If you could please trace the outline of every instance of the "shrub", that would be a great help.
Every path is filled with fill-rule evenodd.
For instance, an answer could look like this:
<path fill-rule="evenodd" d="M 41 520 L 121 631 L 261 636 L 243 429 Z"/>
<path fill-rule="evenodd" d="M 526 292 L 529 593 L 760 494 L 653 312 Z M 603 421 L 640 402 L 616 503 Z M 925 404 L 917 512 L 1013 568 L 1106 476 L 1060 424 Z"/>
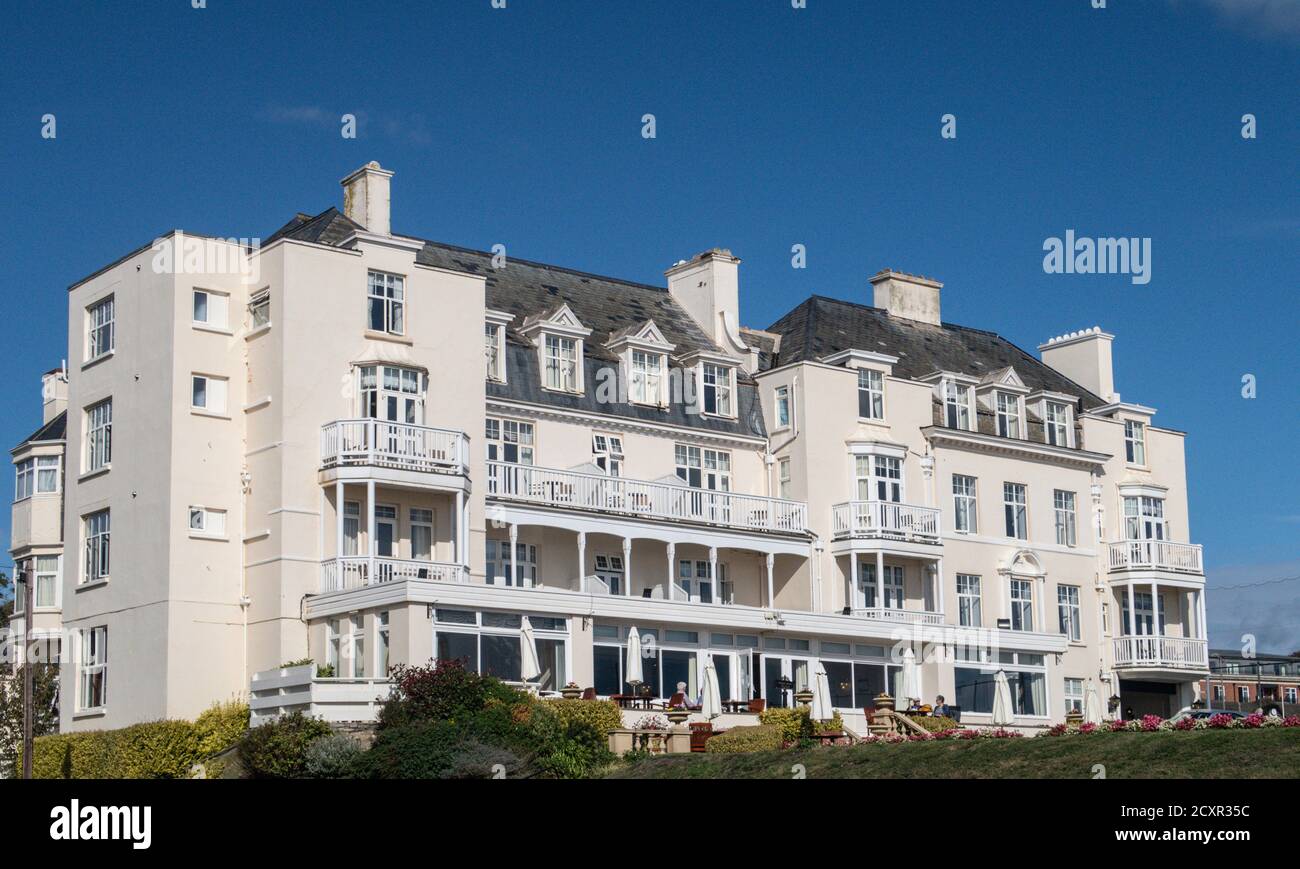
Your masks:
<path fill-rule="evenodd" d="M 545 705 L 557 714 L 560 719 L 566 723 L 578 720 L 587 721 L 603 734 L 623 726 L 621 713 L 616 703 L 609 701 L 552 699 L 544 701 Z"/>
<path fill-rule="evenodd" d="M 333 733 L 316 739 L 307 746 L 304 764 L 305 776 L 315 779 L 343 779 L 353 777 L 358 759 L 364 751 L 354 738 L 344 733 Z"/>
<path fill-rule="evenodd" d="M 783 742 L 783 732 L 780 726 L 773 724 L 762 724 L 755 726 L 738 726 L 722 732 L 709 739 L 706 744 L 706 752 L 715 753 L 745 753 L 781 749 Z"/>
<path fill-rule="evenodd" d="M 918 716 L 912 719 L 914 722 L 931 733 L 938 733 L 958 729 L 959 725 L 955 719 L 943 716 Z"/>
<path fill-rule="evenodd" d="M 62 779 L 187 778 L 193 766 L 200 758 L 198 734 L 193 724 L 177 719 L 141 723 L 115 731 L 92 731 L 44 736 L 34 740 L 33 776 L 37 778 Z"/>
<path fill-rule="evenodd" d="M 509 778 L 521 777 L 526 774 L 525 764 L 519 757 L 509 750 L 481 742 L 470 738 L 460 744 L 444 777 L 451 779 L 472 779 L 495 778 L 499 775 Z"/>
<path fill-rule="evenodd" d="M 218 702 L 203 712 L 195 721 L 195 726 L 199 740 L 199 755 L 206 757 L 220 752 L 240 741 L 249 724 L 249 708 L 246 703 L 235 700 L 224 702 Z"/>
<path fill-rule="evenodd" d="M 465 668 L 461 661 L 440 661 L 428 666 L 397 665 L 389 671 L 394 689 L 382 705 L 379 715 L 380 729 L 424 721 L 454 720 L 482 710 L 491 700 L 512 704 L 520 702 L 526 695 L 509 687 L 492 677 L 485 677 Z"/>
<path fill-rule="evenodd" d="M 245 768 L 253 778 L 301 778 L 306 774 L 306 750 L 312 742 L 331 733 L 329 726 L 323 721 L 303 715 L 299 710 L 249 730 L 240 742 L 240 755 Z"/>
<path fill-rule="evenodd" d="M 810 739 L 819 733 L 843 732 L 843 720 L 838 712 L 834 713 L 833 718 L 826 722 L 812 720 L 810 706 L 801 706 L 794 708 L 777 708 L 765 709 L 760 715 L 760 722 L 765 725 L 774 725 L 780 729 L 783 742 L 795 743 L 802 739 Z"/>
<path fill-rule="evenodd" d="M 118 731 L 108 731 L 112 759 L 109 763 L 110 777 L 136 779 L 177 779 L 190 777 L 192 766 L 200 760 L 199 736 L 194 724 L 181 720 L 162 720 L 133 725 Z"/>
<path fill-rule="evenodd" d="M 280 666 L 281 669 L 286 669 L 295 667 L 315 664 L 314 659 L 308 657 L 283 663 Z"/>
<path fill-rule="evenodd" d="M 460 727 L 447 721 L 428 721 L 390 727 L 380 731 L 373 746 L 357 762 L 356 770 L 358 777 L 385 779 L 424 779 L 441 777 L 453 767 L 456 749 L 462 738 Z"/>

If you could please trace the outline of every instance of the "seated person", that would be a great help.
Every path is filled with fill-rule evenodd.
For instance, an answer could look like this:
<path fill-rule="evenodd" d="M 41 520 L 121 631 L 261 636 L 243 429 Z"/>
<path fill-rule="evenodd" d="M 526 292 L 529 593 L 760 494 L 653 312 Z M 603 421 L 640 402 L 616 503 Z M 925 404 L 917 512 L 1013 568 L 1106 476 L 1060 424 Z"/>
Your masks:
<path fill-rule="evenodd" d="M 932 709 L 932 715 L 940 717 L 952 717 L 952 709 L 946 704 L 945 699 L 942 695 L 937 695 L 935 704 Z"/>

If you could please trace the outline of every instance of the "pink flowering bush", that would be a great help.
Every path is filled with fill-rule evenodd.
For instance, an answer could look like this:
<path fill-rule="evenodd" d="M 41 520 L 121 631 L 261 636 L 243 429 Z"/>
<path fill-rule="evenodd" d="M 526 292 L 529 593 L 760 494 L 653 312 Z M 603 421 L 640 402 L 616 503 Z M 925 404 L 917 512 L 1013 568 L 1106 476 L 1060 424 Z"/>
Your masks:
<path fill-rule="evenodd" d="M 1207 721 L 1208 727 L 1218 729 L 1231 727 L 1234 719 L 1229 715 L 1220 713 L 1210 717 Z"/>

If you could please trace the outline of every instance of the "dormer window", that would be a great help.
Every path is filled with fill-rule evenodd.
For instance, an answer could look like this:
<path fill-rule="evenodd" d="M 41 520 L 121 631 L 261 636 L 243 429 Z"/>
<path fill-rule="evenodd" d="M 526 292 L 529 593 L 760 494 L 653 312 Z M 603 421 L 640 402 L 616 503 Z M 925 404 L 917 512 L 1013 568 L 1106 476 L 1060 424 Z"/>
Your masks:
<path fill-rule="evenodd" d="M 544 347 L 544 368 L 545 386 L 549 389 L 568 392 L 579 392 L 578 361 L 578 343 L 576 339 L 553 335 L 546 335 Z"/>
<path fill-rule="evenodd" d="M 500 382 L 504 380 L 503 372 L 504 366 L 503 339 L 504 327 L 490 322 L 485 324 L 485 341 L 486 375 L 487 379 Z"/>
<path fill-rule="evenodd" d="M 733 404 L 733 386 L 734 368 L 709 362 L 703 362 L 702 368 L 703 413 L 730 417 L 735 415 Z"/>
<path fill-rule="evenodd" d="M 1045 439 L 1048 444 L 1063 447 L 1069 447 L 1070 413 L 1069 406 L 1062 402 L 1045 401 L 1044 419 Z"/>
<path fill-rule="evenodd" d="M 642 350 L 631 350 L 630 400 L 634 403 L 660 406 L 664 405 L 663 389 L 665 381 L 664 374 L 666 360 L 664 355 Z"/>
<path fill-rule="evenodd" d="M 948 428 L 964 430 L 971 430 L 970 400 L 971 390 L 969 386 L 950 380 L 946 380 L 943 387 L 945 415 L 945 424 Z"/>
<path fill-rule="evenodd" d="M 1126 460 L 1128 464 L 1145 466 L 1146 462 L 1145 453 L 1145 423 L 1134 420 L 1126 420 L 1124 424 L 1125 428 L 1125 442 Z"/>
<path fill-rule="evenodd" d="M 1021 416 L 1019 396 L 1011 393 L 998 391 L 995 396 L 996 404 L 997 431 L 1000 437 L 1021 438 Z"/>

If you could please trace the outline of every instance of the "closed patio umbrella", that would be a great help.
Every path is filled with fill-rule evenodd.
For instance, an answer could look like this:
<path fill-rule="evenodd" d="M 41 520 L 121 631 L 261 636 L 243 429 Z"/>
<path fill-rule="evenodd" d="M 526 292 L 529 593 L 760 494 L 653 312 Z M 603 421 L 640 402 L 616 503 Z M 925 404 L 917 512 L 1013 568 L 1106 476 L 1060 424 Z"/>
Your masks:
<path fill-rule="evenodd" d="M 625 682 L 634 686 L 638 686 L 643 683 L 642 651 L 640 635 L 637 627 L 633 626 L 629 630 L 627 646 L 627 657 L 625 671 Z"/>
<path fill-rule="evenodd" d="M 902 691 L 904 703 L 901 708 L 906 708 L 910 705 L 910 701 L 915 701 L 919 704 L 922 697 L 920 669 L 916 662 L 914 653 L 911 648 L 907 648 L 903 655 L 902 678 Z"/>
<path fill-rule="evenodd" d="M 713 719 L 722 713 L 720 684 L 712 653 L 702 651 L 699 656 L 703 661 L 701 683 L 701 704 L 700 711 L 706 718 Z"/>
<path fill-rule="evenodd" d="M 1095 682 L 1091 677 L 1087 680 L 1083 708 L 1084 723 L 1101 724 L 1103 719 L 1102 706 Z"/>
<path fill-rule="evenodd" d="M 834 714 L 827 671 L 823 663 L 819 659 L 814 670 L 813 685 L 813 698 L 811 703 L 810 718 L 816 721 L 830 721 Z"/>
<path fill-rule="evenodd" d="M 535 639 L 530 620 L 526 615 L 521 618 L 521 678 L 525 683 L 529 683 L 541 676 L 541 671 Z"/>
<path fill-rule="evenodd" d="M 992 713 L 992 724 L 1000 727 L 1012 724 L 1013 707 L 1010 689 L 1006 675 L 1003 670 L 998 670 L 995 677 Z"/>

